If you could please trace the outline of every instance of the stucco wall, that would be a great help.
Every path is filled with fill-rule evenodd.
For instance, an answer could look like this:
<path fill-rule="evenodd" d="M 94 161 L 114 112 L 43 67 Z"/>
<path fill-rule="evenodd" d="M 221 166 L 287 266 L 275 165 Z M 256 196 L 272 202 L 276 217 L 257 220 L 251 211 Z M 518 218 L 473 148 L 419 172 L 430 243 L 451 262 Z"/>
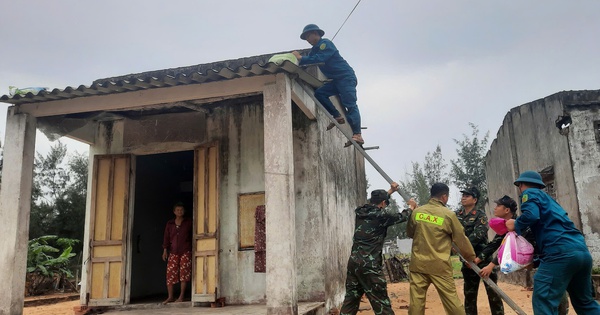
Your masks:
<path fill-rule="evenodd" d="M 238 250 L 239 245 L 238 222 L 238 193 L 264 192 L 264 142 L 262 101 L 256 100 L 248 103 L 227 105 L 215 107 L 207 119 L 207 141 L 218 141 L 220 146 L 220 173 L 220 243 L 219 265 L 221 296 L 227 297 L 227 303 L 253 303 L 265 301 L 265 273 L 254 273 L 254 250 Z"/>
<path fill-rule="evenodd" d="M 568 136 L 561 135 L 554 121 L 563 114 L 563 107 L 560 100 L 561 93 L 558 93 L 548 97 L 511 109 L 499 130 L 496 138 L 492 143 L 486 158 L 486 172 L 489 194 L 492 200 L 510 191 L 511 196 L 516 197 L 518 192 L 511 186 L 518 174 L 526 170 L 540 171 L 549 166 L 554 166 L 556 199 L 565 209 L 577 227 L 581 229 L 574 181 L 569 153 Z M 495 205 L 492 201 L 488 206 L 488 214 L 492 211 Z"/>
<path fill-rule="evenodd" d="M 347 262 L 350 252 L 354 227 L 354 210 L 357 206 L 365 203 L 366 184 L 363 158 L 353 148 L 343 148 L 343 144 L 347 141 L 338 130 L 324 131 L 329 121 L 322 111 L 317 111 L 317 121 L 310 121 L 298 108 L 294 107 L 294 143 L 296 191 L 296 206 L 298 289 L 298 300 L 323 300 L 327 297 L 325 310 L 340 305 L 343 299 Z"/>
<path fill-rule="evenodd" d="M 576 194 L 579 206 L 582 228 L 587 244 L 596 265 L 600 265 L 600 144 L 597 139 L 593 128 L 595 121 L 600 121 L 600 105 L 592 106 L 577 106 L 569 107 L 569 113 L 572 120 L 569 136 L 570 140 L 569 142 L 576 188 Z M 598 100 L 598 93 L 595 98 Z"/>
<path fill-rule="evenodd" d="M 89 150 L 95 154 L 114 154 L 129 153 L 139 155 L 192 150 L 203 143 L 218 141 L 220 148 L 220 219 L 219 264 L 221 296 L 226 296 L 228 303 L 241 304 L 264 302 L 266 286 L 265 273 L 254 273 L 254 252 L 250 250 L 240 251 L 238 247 L 238 193 L 264 192 L 264 140 L 262 99 L 259 95 L 243 99 L 227 101 L 211 107 L 207 113 L 196 112 L 192 113 L 157 115 L 134 121 L 120 121 L 100 123 L 96 144 Z M 366 201 L 364 159 L 351 148 L 342 148 L 346 140 L 341 133 L 335 130 L 325 132 L 328 121 L 322 112 L 317 112 L 317 121 L 310 121 L 303 112 L 293 104 L 294 157 L 296 200 L 296 223 L 298 299 L 302 301 L 322 301 L 329 297 L 326 307 L 339 306 L 343 300 L 346 266 L 351 247 L 354 224 L 353 209 Z M 153 128 L 161 128 L 160 132 L 153 132 Z"/>
<path fill-rule="evenodd" d="M 600 161 L 600 150 L 593 129 L 593 122 L 600 119 L 597 102 L 600 98 L 600 91 L 573 91 L 558 93 L 536 101 L 514 108 L 506 115 L 496 137 L 493 141 L 486 157 L 486 173 L 490 200 L 496 199 L 506 193 L 514 198 L 518 197 L 518 192 L 512 184 L 517 175 L 526 170 L 540 171 L 549 166 L 554 166 L 556 199 L 568 213 L 575 226 L 584 233 L 588 246 L 596 264 L 600 264 L 600 240 L 599 236 L 600 216 Z M 573 119 L 571 125 L 561 134 L 556 124 L 557 117 L 568 115 Z M 486 211 L 491 216 L 495 204 L 491 201 Z M 596 105 L 580 105 L 592 102 L 596 101 Z"/>

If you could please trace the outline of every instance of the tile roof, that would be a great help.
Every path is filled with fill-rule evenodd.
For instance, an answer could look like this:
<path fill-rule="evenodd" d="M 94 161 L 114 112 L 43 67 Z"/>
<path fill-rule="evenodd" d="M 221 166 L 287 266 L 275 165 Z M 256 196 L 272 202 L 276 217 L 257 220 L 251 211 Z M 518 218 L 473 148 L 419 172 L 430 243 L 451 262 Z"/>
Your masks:
<path fill-rule="evenodd" d="M 288 61 L 278 65 L 267 61 L 273 54 L 264 55 L 191 66 L 153 71 L 95 80 L 90 86 L 82 85 L 75 87 L 69 86 L 63 89 L 54 89 L 50 91 L 41 91 L 36 94 L 30 93 L 12 96 L 4 95 L 0 97 L 0 102 L 10 103 L 15 105 L 77 98 L 81 97 L 112 94 L 133 91 L 182 85 L 195 84 L 279 73 L 285 72 L 292 74 L 297 74 L 299 78 L 314 87 L 321 86 L 321 82 L 298 66 Z"/>

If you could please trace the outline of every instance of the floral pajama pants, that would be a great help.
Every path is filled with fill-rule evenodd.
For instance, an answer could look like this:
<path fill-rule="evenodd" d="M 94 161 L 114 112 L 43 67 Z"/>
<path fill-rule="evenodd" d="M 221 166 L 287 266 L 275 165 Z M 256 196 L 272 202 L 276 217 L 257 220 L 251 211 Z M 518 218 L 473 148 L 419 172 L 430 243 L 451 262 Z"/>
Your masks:
<path fill-rule="evenodd" d="M 183 254 L 176 254 L 170 253 L 168 259 L 167 267 L 166 280 L 167 285 L 173 285 L 179 282 L 189 282 L 191 278 L 191 251 Z"/>

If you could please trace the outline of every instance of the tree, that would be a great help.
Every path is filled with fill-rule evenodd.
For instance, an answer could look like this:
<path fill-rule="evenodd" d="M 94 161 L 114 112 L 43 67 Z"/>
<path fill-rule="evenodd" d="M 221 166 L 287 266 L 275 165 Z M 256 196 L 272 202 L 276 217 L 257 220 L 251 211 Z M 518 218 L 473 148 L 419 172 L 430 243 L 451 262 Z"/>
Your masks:
<path fill-rule="evenodd" d="M 462 189 L 471 186 L 477 187 L 482 192 L 477 204 L 484 204 L 487 200 L 487 184 L 485 174 L 485 155 L 487 151 L 487 147 L 489 136 L 489 132 L 485 134 L 483 138 L 479 139 L 479 129 L 474 123 L 468 123 L 472 129 L 471 138 L 464 134 L 462 140 L 453 139 L 458 146 L 457 153 L 459 157 L 455 160 L 451 160 L 451 173 L 452 183 Z"/>
<path fill-rule="evenodd" d="M 50 152 L 45 156 L 38 153 L 35 160 L 30 221 L 30 239 L 36 238 L 46 235 L 57 235 L 64 238 L 83 239 L 87 182 L 88 160 L 84 155 L 76 154 L 70 157 L 66 163 L 67 153 L 66 145 L 59 142 L 52 146 Z"/>
<path fill-rule="evenodd" d="M 425 161 L 422 168 L 418 162 L 412 162 L 413 169 L 411 173 L 407 174 L 407 180 L 400 183 L 402 189 L 414 197 L 419 205 L 422 205 L 428 202 L 430 195 L 430 189 L 433 184 L 437 182 L 448 183 L 449 179 L 445 170 L 447 166 L 442 155 L 441 147 L 438 145 L 434 152 L 428 152 L 425 157 Z"/>
<path fill-rule="evenodd" d="M 390 226 L 387 231 L 386 240 L 392 240 L 397 238 L 395 237 L 402 238 L 406 238 L 406 226 L 407 222 L 403 222 L 398 224 Z M 402 210 L 396 200 L 391 196 L 389 206 L 384 210 L 393 213 L 397 213 Z"/>

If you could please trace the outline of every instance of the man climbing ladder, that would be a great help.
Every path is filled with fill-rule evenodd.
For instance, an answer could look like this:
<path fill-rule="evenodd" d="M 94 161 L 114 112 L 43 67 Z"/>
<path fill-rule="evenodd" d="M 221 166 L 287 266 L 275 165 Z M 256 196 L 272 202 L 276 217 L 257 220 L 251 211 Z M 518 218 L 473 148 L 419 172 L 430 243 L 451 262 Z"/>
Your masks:
<path fill-rule="evenodd" d="M 296 51 L 292 52 L 299 61 L 299 65 L 318 64 L 322 73 L 332 80 L 326 83 L 315 91 L 315 96 L 325 108 L 336 120 L 338 124 L 344 124 L 345 120 L 328 97 L 335 95 L 339 95 L 342 105 L 346 110 L 346 116 L 353 133 L 352 139 L 359 145 L 365 144 L 361 134 L 361 119 L 359 110 L 357 104 L 357 97 L 356 93 L 357 79 L 353 69 L 340 54 L 334 44 L 328 39 L 322 38 L 325 32 L 314 24 L 307 24 L 299 37 L 313 46 L 308 56 L 302 56 Z M 334 129 L 335 125 L 333 122 L 328 125 L 327 130 Z M 347 147 L 353 144 L 349 141 L 344 145 Z"/>

